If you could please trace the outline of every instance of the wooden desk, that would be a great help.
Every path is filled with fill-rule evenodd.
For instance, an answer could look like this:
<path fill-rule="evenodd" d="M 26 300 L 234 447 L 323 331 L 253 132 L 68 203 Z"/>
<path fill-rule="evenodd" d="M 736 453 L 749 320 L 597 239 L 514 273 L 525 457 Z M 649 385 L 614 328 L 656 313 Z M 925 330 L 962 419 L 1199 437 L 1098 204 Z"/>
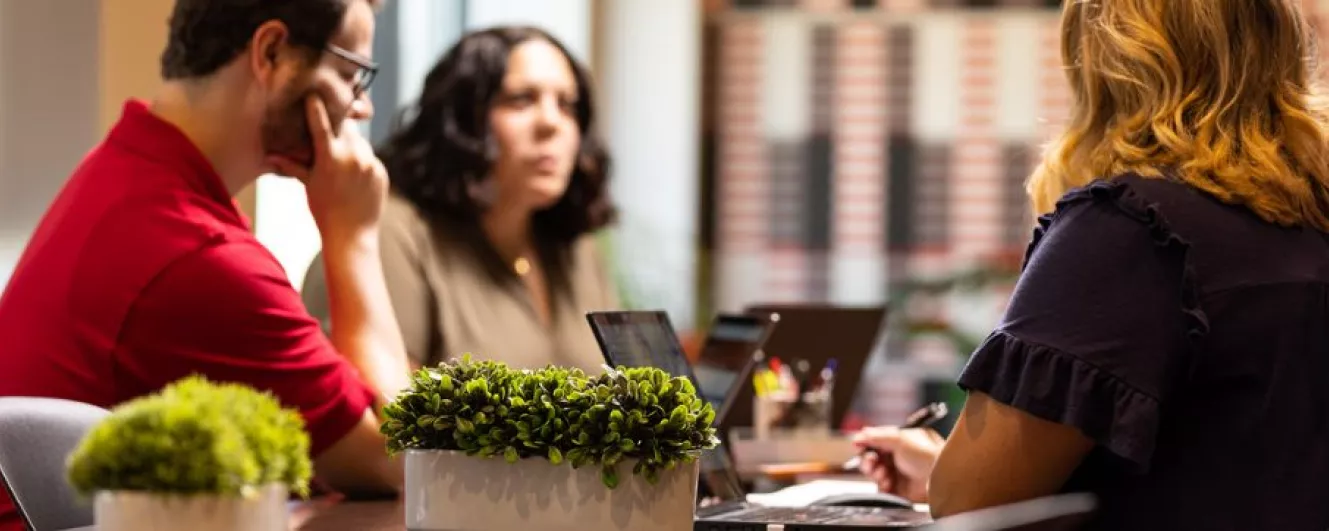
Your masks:
<path fill-rule="evenodd" d="M 291 509 L 291 531 L 341 531 L 345 530 L 370 531 L 401 531 L 405 529 L 404 508 L 401 500 L 371 501 L 347 501 L 337 498 L 324 498 L 301 503 Z"/>
<path fill-rule="evenodd" d="M 326 497 L 305 502 L 293 503 L 290 511 L 291 531 L 401 531 L 405 529 L 404 520 L 404 510 L 401 500 L 373 501 L 346 501 L 337 497 Z M 96 525 L 66 530 L 64 531 L 96 531 Z"/>

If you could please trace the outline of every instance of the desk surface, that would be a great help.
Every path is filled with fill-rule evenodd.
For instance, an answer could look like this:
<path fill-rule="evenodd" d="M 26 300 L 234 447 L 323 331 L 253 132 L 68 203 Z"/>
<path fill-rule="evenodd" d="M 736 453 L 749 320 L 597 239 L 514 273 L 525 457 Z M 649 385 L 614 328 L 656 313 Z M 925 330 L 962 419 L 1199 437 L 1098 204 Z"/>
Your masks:
<path fill-rule="evenodd" d="M 339 531 L 352 529 L 360 531 L 400 531 L 405 528 L 404 509 L 400 500 L 377 501 L 348 501 L 336 499 L 320 499 L 298 505 L 291 510 L 291 531 Z"/>
<path fill-rule="evenodd" d="M 327 498 L 293 504 L 290 513 L 291 531 L 343 531 L 347 530 L 366 531 L 401 531 L 405 528 L 404 519 L 404 510 L 400 500 L 377 501 L 347 501 L 337 498 Z M 92 526 L 65 530 L 66 531 L 96 531 L 96 526 Z"/>

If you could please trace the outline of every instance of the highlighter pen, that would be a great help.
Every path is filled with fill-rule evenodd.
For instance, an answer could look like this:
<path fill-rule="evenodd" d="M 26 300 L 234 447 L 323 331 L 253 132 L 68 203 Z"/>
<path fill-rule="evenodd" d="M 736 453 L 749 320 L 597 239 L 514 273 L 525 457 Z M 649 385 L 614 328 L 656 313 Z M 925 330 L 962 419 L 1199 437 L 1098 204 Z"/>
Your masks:
<path fill-rule="evenodd" d="M 927 405 L 911 414 L 900 427 L 901 430 L 928 427 L 944 418 L 948 413 L 948 409 L 945 403 L 937 402 Z M 845 462 L 841 467 L 843 471 L 853 471 L 858 469 L 862 462 L 862 455 L 872 452 L 882 456 L 888 452 L 871 447 L 867 447 L 858 455 Z"/>

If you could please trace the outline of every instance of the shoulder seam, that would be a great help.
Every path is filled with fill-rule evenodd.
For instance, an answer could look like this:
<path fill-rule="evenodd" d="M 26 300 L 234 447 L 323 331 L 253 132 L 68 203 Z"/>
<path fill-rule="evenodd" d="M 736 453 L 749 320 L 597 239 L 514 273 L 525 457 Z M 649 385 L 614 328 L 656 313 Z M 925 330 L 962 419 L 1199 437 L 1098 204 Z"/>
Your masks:
<path fill-rule="evenodd" d="M 1070 191 L 1059 200 L 1053 212 L 1039 218 L 1034 236 L 1025 253 L 1025 266 L 1042 238 L 1064 210 L 1073 205 L 1085 202 L 1109 203 L 1121 213 L 1145 226 L 1155 246 L 1172 251 L 1178 255 L 1182 267 L 1181 290 L 1182 312 L 1185 323 L 1188 344 L 1192 350 L 1189 371 L 1193 376 L 1198 364 L 1198 345 L 1209 332 L 1209 322 L 1207 314 L 1202 308 L 1198 277 L 1190 255 L 1191 243 L 1173 231 L 1157 203 L 1148 201 L 1136 192 L 1129 182 L 1115 178 L 1097 181 Z"/>

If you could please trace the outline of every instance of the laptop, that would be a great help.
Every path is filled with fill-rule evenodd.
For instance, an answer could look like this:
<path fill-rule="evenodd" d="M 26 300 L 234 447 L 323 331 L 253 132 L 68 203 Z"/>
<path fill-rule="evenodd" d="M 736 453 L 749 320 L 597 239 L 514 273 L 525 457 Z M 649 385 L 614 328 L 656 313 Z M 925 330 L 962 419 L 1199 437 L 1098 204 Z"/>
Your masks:
<path fill-rule="evenodd" d="M 700 459 L 701 479 L 712 496 L 719 499 L 721 503 L 699 508 L 693 530 L 720 531 L 745 531 L 780 526 L 787 531 L 802 530 L 814 531 L 876 527 L 908 527 L 920 525 L 930 520 L 927 514 L 909 509 L 831 506 L 815 506 L 796 508 L 762 506 L 746 502 L 746 492 L 727 449 L 722 442 L 716 449 L 703 453 Z M 586 315 L 608 365 L 633 367 L 655 366 L 675 376 L 687 377 L 697 387 L 697 377 L 688 362 L 667 314 L 661 311 L 621 311 L 617 312 L 591 312 Z"/>
<path fill-rule="evenodd" d="M 612 366 L 653 366 L 662 368 L 672 375 L 688 377 L 700 397 L 708 401 L 716 413 L 714 423 L 721 441 L 727 440 L 724 419 L 738 394 L 738 390 L 749 378 L 760 354 L 760 349 L 777 321 L 777 317 L 734 314 L 720 314 L 714 318 L 695 366 L 689 365 L 667 314 L 658 311 L 624 312 L 589 312 L 587 318 L 607 363 Z M 743 495 L 738 473 L 726 474 L 727 468 L 712 454 L 723 453 L 726 462 L 732 458 L 723 444 L 703 456 L 702 470 L 703 478 L 699 496 L 729 498 Z"/>
<path fill-rule="evenodd" d="M 697 381 L 674 328 L 666 313 L 662 311 L 602 311 L 586 313 L 586 317 L 607 364 L 613 367 L 657 367 L 674 376 L 686 376 L 696 387 Z"/>
<path fill-rule="evenodd" d="M 833 358 L 837 363 L 835 384 L 832 391 L 832 428 L 838 431 L 854 401 L 865 365 L 875 348 L 887 316 L 887 309 L 883 306 L 852 307 L 823 305 L 785 304 L 751 305 L 743 313 L 759 316 L 778 315 L 779 323 L 761 349 L 766 358 L 775 357 L 787 363 L 797 360 L 807 360 L 814 371 L 823 367 Z M 736 391 L 732 407 L 727 413 L 724 426 L 752 426 L 755 391 L 752 385 L 741 385 Z"/>
<path fill-rule="evenodd" d="M 728 495 L 715 496 L 721 501 L 713 505 L 698 507 L 694 521 L 694 531 L 765 531 L 771 529 L 780 529 L 784 531 L 822 531 L 920 527 L 932 522 L 929 514 L 905 508 L 865 507 L 812 505 L 803 507 L 772 507 L 746 502 L 747 493 L 740 482 L 733 462 L 722 448 L 717 448 L 701 460 L 701 477 L 704 482 L 716 482 L 722 485 L 731 483 L 737 487 L 726 491 L 721 491 L 711 486 L 711 492 L 724 492 Z"/>
<path fill-rule="evenodd" d="M 778 314 L 762 315 L 727 314 L 721 313 L 713 319 L 699 353 L 698 358 L 692 365 L 696 378 L 697 392 L 712 405 L 716 412 L 716 426 L 722 431 L 730 425 L 726 420 L 743 387 L 749 386 L 754 369 L 762 357 L 762 347 L 778 324 Z"/>

